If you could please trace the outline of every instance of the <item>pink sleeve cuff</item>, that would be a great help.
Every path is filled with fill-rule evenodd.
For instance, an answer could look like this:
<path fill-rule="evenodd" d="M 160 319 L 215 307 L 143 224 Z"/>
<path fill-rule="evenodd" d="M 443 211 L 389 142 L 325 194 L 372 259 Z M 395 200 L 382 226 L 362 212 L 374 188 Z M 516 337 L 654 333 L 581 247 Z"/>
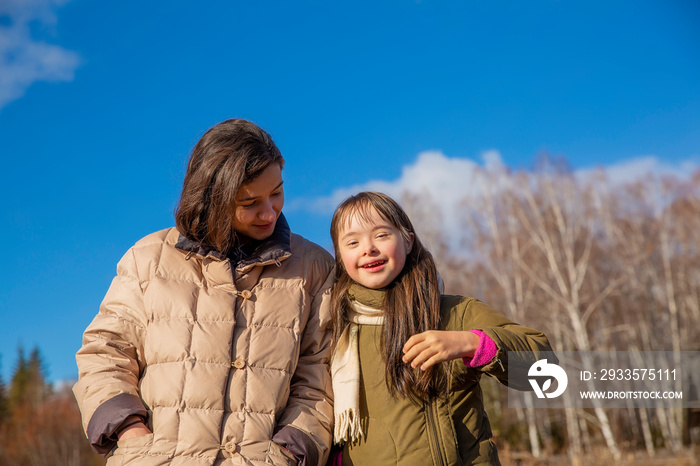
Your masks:
<path fill-rule="evenodd" d="M 465 365 L 469 367 L 481 367 L 491 362 L 497 354 L 498 349 L 494 341 L 482 331 L 473 329 L 469 331 L 479 336 L 479 345 L 473 357 L 463 357 L 462 359 Z"/>

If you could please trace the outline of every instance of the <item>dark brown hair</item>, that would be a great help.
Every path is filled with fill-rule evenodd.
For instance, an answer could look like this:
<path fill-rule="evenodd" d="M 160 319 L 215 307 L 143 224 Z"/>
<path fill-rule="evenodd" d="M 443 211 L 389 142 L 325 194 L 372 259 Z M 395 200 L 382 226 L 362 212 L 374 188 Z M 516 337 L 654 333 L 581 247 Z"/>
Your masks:
<path fill-rule="evenodd" d="M 189 239 L 212 246 L 224 254 L 228 253 L 237 241 L 233 224 L 236 195 L 241 186 L 252 181 L 272 164 L 284 165 L 284 159 L 269 134 L 251 122 L 241 119 L 229 119 L 218 124 L 207 131 L 197 143 L 193 149 L 189 160 L 179 204 L 175 212 L 176 224 L 181 234 Z"/>
<path fill-rule="evenodd" d="M 399 230 L 404 240 L 408 241 L 412 232 L 414 236 L 413 245 L 407 255 L 404 268 L 394 281 L 386 287 L 383 331 L 381 343 L 382 356 L 385 364 L 385 379 L 391 394 L 418 400 L 447 394 L 447 372 L 443 363 L 435 365 L 425 371 L 414 369 L 402 361 L 404 344 L 413 335 L 438 328 L 440 320 L 440 295 L 436 265 L 431 255 L 418 238 L 411 222 L 403 209 L 391 198 L 385 194 L 373 192 L 362 192 L 348 198 L 339 205 L 334 214 L 331 224 L 331 237 L 335 248 L 336 270 L 336 283 L 332 291 L 331 302 L 333 321 L 333 341 L 337 342 L 348 323 L 347 312 L 349 307 L 348 290 L 353 282 L 342 263 L 338 241 L 342 230 L 346 228 L 353 217 L 357 216 L 364 221 L 369 221 L 373 211 Z"/>

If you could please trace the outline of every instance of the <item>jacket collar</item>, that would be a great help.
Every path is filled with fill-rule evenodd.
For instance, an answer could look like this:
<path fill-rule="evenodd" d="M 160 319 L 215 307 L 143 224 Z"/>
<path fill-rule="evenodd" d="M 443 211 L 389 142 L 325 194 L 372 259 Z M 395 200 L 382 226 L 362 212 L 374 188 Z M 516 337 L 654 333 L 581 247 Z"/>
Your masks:
<path fill-rule="evenodd" d="M 231 259 L 237 269 L 256 265 L 266 265 L 270 263 L 278 263 L 291 255 L 291 231 L 283 213 L 278 218 L 272 235 L 258 244 L 249 256 L 241 259 L 239 254 L 233 254 Z M 191 240 L 180 234 L 180 235 L 175 247 L 183 251 L 188 253 L 188 256 L 195 254 L 205 257 L 211 257 L 218 260 L 224 260 L 229 257 L 219 251 L 213 246 Z"/>

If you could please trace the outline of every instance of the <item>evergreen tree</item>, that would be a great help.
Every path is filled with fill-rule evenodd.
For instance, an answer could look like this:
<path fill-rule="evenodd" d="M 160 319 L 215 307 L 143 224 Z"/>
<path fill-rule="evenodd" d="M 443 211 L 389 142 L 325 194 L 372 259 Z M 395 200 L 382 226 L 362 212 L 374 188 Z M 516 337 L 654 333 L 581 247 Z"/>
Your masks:
<path fill-rule="evenodd" d="M 36 346 L 32 351 L 29 360 L 24 356 L 24 349 L 20 346 L 18 349 L 18 358 L 16 368 L 10 385 L 9 404 L 11 408 L 26 404 L 36 406 L 44 400 L 49 393 L 49 389 L 45 381 L 45 372 L 39 350 Z"/>
<path fill-rule="evenodd" d="M 27 386 L 29 385 L 28 380 L 28 374 L 27 363 L 24 354 L 24 350 L 21 344 L 18 348 L 18 354 L 15 369 L 10 383 L 9 398 L 9 403 L 11 407 L 20 405 L 25 397 Z"/>
<path fill-rule="evenodd" d="M 41 356 L 38 347 L 34 347 L 30 355 L 28 363 L 30 387 L 29 385 L 31 401 L 35 406 L 47 398 L 51 391 L 51 386 L 47 383 L 46 370 L 45 365 Z"/>

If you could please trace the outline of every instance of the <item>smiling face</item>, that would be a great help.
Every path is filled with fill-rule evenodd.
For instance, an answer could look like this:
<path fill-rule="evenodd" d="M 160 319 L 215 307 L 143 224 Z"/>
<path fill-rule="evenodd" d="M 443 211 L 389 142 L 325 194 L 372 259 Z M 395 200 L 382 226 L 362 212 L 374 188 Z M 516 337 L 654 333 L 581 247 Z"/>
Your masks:
<path fill-rule="evenodd" d="M 339 233 L 338 248 L 343 266 L 352 280 L 368 288 L 375 289 L 386 287 L 399 275 L 405 265 L 406 257 L 413 244 L 413 232 L 408 240 L 404 239 L 399 230 L 379 215 L 380 214 L 372 207 L 367 218 L 353 213 Z"/>
<path fill-rule="evenodd" d="M 257 177 L 252 181 L 243 185 L 239 190 L 236 196 L 236 205 L 233 223 L 234 230 L 239 234 L 254 240 L 262 240 L 268 238 L 273 233 L 276 223 L 284 204 L 284 198 L 283 183 L 280 164 L 274 163 L 269 166 Z"/>

